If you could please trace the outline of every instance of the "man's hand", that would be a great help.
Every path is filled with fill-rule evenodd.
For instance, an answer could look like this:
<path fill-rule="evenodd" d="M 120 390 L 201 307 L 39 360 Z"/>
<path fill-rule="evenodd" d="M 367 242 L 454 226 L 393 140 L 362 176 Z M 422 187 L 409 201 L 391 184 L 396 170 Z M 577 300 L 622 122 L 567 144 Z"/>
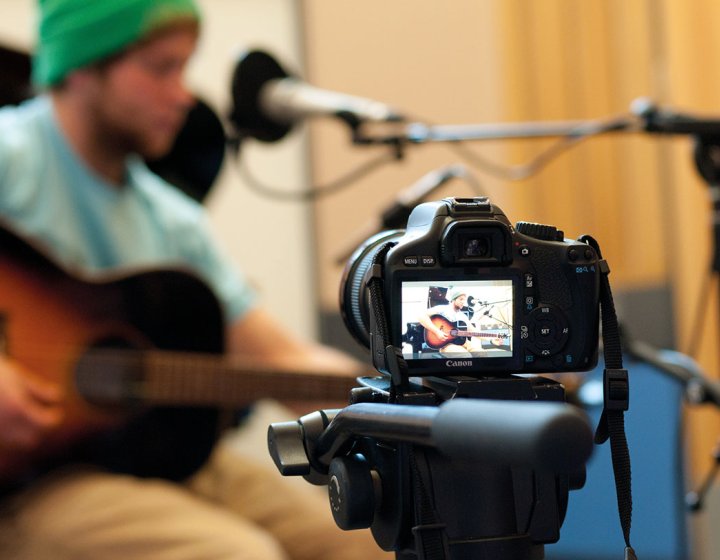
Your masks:
<path fill-rule="evenodd" d="M 60 387 L 29 372 L 16 362 L 0 357 L 0 431 L 0 448 L 17 450 L 20 454 L 24 450 L 30 450 L 40 443 L 44 435 L 59 425 L 63 417 L 62 401 L 63 395 Z"/>
<path fill-rule="evenodd" d="M 444 342 L 450 339 L 450 334 L 436 327 L 435 326 L 433 330 L 436 337 L 437 337 L 440 342 Z"/>

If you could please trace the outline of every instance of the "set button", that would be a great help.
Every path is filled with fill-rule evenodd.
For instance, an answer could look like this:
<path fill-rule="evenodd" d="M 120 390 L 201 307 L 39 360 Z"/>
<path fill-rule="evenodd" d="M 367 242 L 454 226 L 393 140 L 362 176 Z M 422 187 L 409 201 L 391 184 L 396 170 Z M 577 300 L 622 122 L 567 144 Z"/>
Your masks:
<path fill-rule="evenodd" d="M 533 354 L 546 357 L 557 354 L 566 344 L 569 334 L 569 328 L 565 319 L 561 312 L 546 305 L 542 305 L 534 309 L 528 316 L 526 325 L 521 326 L 521 333 L 525 333 L 526 347 Z"/>

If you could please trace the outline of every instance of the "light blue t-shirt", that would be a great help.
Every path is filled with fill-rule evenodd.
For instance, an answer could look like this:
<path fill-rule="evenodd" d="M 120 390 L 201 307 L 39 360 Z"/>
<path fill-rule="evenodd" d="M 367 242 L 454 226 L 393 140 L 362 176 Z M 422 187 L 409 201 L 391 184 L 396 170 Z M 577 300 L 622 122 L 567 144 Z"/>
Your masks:
<path fill-rule="evenodd" d="M 55 259 L 68 268 L 94 272 L 131 268 L 188 267 L 205 280 L 221 301 L 227 322 L 237 320 L 252 304 L 255 295 L 242 276 L 221 252 L 211 234 L 206 215 L 202 206 L 151 172 L 139 158 L 128 158 L 126 184 L 120 188 L 110 184 L 87 167 L 69 145 L 56 122 L 49 96 L 40 96 L 19 106 L 0 109 L 0 218 L 7 221 L 20 234 L 44 245 Z"/>

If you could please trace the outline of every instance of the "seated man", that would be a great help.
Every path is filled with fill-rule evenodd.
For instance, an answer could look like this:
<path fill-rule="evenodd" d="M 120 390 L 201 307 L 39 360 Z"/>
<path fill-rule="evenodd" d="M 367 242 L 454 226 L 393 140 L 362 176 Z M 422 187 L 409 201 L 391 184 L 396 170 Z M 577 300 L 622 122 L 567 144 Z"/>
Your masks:
<path fill-rule="evenodd" d="M 249 286 L 213 240 L 203 208 L 150 172 L 141 160 L 166 154 L 195 100 L 183 84 L 183 72 L 199 38 L 200 13 L 192 0 L 40 0 L 39 33 L 33 70 L 35 83 L 47 91 L 18 107 L 0 109 L 0 218 L 3 224 L 38 246 L 65 269 L 90 274 L 110 275 L 129 268 L 182 266 L 206 282 L 219 300 L 225 328 L 220 337 L 226 352 L 274 367 L 291 366 L 313 371 L 337 370 L 351 376 L 359 371 L 356 362 L 326 348 L 291 338 L 263 311 Z M 136 476 L 131 469 L 107 470 L 68 452 L 56 468 L 30 469 L 4 482 L 0 511 L 0 557 L 18 560 L 69 559 L 198 560 L 221 559 L 256 560 L 364 560 L 391 557 L 378 548 L 368 532 L 342 532 L 333 522 L 325 496 L 301 491 L 274 470 L 246 459 L 220 445 L 206 463 L 185 480 L 174 481 Z M 25 319 L 8 317 L 7 355 L 0 357 L 0 477 L 7 474 L 5 459 L 23 458 L 58 442 L 55 436 L 67 418 L 71 389 L 57 376 L 46 375 L 13 357 L 13 329 Z M 194 427 L 192 420 L 186 425 L 147 425 L 144 435 L 166 446 L 166 435 L 178 443 L 170 449 L 183 455 L 185 429 Z M 139 313 L 158 313 L 149 297 L 141 309 L 131 296 L 125 301 Z M 132 464 L 131 450 L 116 446 L 113 451 L 121 464 Z M 53 311 L 39 302 L 34 318 L 42 322 Z M 172 467 L 176 457 L 159 455 L 160 467 Z M 37 359 L 50 358 L 51 351 L 37 345 Z M 7 278 L 6 260 L 0 260 L 0 276 Z M 35 280 L 16 283 L 18 292 Z M 1 294 L 10 305 L 16 293 Z M 157 324 L 166 325 L 168 317 L 160 316 Z"/>
<path fill-rule="evenodd" d="M 482 344 L 478 327 L 472 323 L 468 315 L 464 310 L 467 304 L 468 294 L 460 288 L 450 288 L 446 293 L 447 304 L 434 306 L 430 308 L 418 318 L 419 323 L 426 329 L 426 342 L 430 347 L 438 349 L 441 354 L 456 357 L 469 357 L 489 351 Z M 495 345 L 503 344 L 500 338 L 493 338 L 489 340 Z"/>

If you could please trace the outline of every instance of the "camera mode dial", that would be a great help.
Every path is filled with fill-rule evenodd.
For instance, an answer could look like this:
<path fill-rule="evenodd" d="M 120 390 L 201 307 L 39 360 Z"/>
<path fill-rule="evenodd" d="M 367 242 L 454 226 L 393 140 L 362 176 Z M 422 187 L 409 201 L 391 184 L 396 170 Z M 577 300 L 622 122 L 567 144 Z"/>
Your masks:
<path fill-rule="evenodd" d="M 540 240 L 555 241 L 563 241 L 565 234 L 554 226 L 522 221 L 516 223 L 516 230 L 520 233 Z"/>

